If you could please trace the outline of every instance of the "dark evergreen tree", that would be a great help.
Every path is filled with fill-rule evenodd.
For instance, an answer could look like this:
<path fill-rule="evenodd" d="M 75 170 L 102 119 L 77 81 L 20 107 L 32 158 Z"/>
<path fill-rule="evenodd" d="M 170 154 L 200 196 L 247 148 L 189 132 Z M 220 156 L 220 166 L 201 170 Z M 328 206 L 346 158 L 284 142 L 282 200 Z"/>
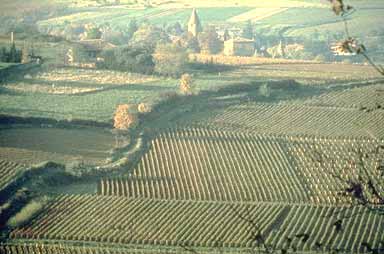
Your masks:
<path fill-rule="evenodd" d="M 17 59 L 17 50 L 15 44 L 16 43 L 12 43 L 11 47 L 10 48 L 9 54 L 9 58 L 8 62 L 12 62 L 13 63 L 17 62 L 16 59 L 17 61 L 16 57 Z"/>
<path fill-rule="evenodd" d="M 230 35 L 229 34 L 228 29 L 225 29 L 223 37 L 223 40 L 226 41 L 230 39 Z"/>
<path fill-rule="evenodd" d="M 212 54 L 216 54 L 220 52 L 222 48 L 222 43 L 219 39 L 215 27 L 211 26 L 209 26 L 204 32 L 200 34 L 199 39 L 199 43 L 202 51 L 206 53 Z"/>
<path fill-rule="evenodd" d="M 8 62 L 8 53 L 5 47 L 2 47 L 0 50 L 0 62 Z"/>
<path fill-rule="evenodd" d="M 242 32 L 242 36 L 245 38 L 249 39 L 253 39 L 254 37 L 253 26 L 251 21 L 249 20 L 248 20 L 245 25 Z"/>
<path fill-rule="evenodd" d="M 136 20 L 134 19 L 132 19 L 129 23 L 127 31 L 127 36 L 130 40 L 133 36 L 133 35 L 138 29 L 139 28 Z"/>

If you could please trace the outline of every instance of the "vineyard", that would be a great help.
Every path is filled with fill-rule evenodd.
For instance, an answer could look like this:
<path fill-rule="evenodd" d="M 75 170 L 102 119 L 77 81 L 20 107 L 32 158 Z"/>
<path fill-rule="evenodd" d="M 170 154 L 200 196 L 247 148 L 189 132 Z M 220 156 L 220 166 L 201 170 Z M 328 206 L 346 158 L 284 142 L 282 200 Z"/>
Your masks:
<path fill-rule="evenodd" d="M 43 214 L 26 226 L 15 230 L 9 235 L 13 239 L 41 239 L 64 240 L 91 241 L 130 244 L 142 244 L 147 245 L 154 244 L 175 246 L 184 244 L 193 246 L 214 247 L 216 241 L 221 242 L 222 246 L 231 247 L 245 247 L 251 244 L 247 230 L 247 223 L 234 215 L 231 204 L 212 202 L 197 202 L 133 199 L 118 197 L 86 196 L 62 196 L 46 208 Z M 251 205 L 237 205 L 236 208 L 245 212 L 248 208 L 252 213 L 252 218 L 261 222 L 261 227 L 268 231 L 274 221 L 284 209 L 282 204 L 260 204 Z"/>
<path fill-rule="evenodd" d="M 107 179 L 100 182 L 99 192 L 103 195 L 121 195 L 131 197 L 141 197 L 167 199 L 226 201 L 269 201 L 292 202 L 305 202 L 309 200 L 302 183 L 290 162 L 282 143 L 279 139 L 271 137 L 253 136 L 240 133 L 232 133 L 196 128 L 177 131 L 171 131 L 160 134 L 158 138 L 153 140 L 149 152 L 144 155 L 132 174 L 128 179 Z M 280 180 L 284 179 L 284 183 Z"/>
<path fill-rule="evenodd" d="M 258 201 L 292 203 L 339 204 L 350 203 L 351 199 L 339 197 L 338 193 L 347 180 L 357 178 L 359 174 L 356 151 L 363 151 L 368 153 L 383 145 L 384 141 L 347 139 L 313 138 L 302 136 L 293 137 L 289 136 L 266 136 L 242 134 L 198 128 L 172 130 L 161 134 L 152 141 L 150 150 L 145 154 L 133 172 L 129 177 L 104 179 L 99 183 L 98 192 L 102 195 L 123 196 L 137 198 L 141 197 L 162 199 L 222 201 L 253 202 Z M 381 154 L 375 154 L 364 160 L 374 177 L 379 177 L 380 172 L 373 170 L 378 167 Z M 315 160 L 316 156 L 321 156 L 326 159 L 323 164 Z M 345 182 L 334 177 L 335 174 L 341 176 Z"/>
<path fill-rule="evenodd" d="M 12 162 L 4 160 L 0 160 L 0 191 L 4 189 L 10 183 L 16 179 L 18 175 L 22 172 L 24 168 L 22 165 Z"/>
<path fill-rule="evenodd" d="M 338 137 L 370 138 L 379 139 L 384 137 L 384 130 L 381 124 L 384 120 L 384 113 L 381 109 L 368 112 L 351 108 L 341 108 L 329 106 L 321 106 L 278 104 L 245 103 L 226 108 L 224 112 L 210 119 L 208 125 L 221 130 L 239 130 L 249 132 L 282 135 L 298 135 Z"/>
<path fill-rule="evenodd" d="M 380 172 L 376 170 L 379 166 L 383 153 L 373 153 L 384 144 L 383 140 L 379 141 L 368 139 L 363 140 L 345 139 L 313 138 L 303 137 L 305 138 L 297 138 L 291 137 L 288 147 L 288 152 L 292 161 L 295 165 L 295 170 L 304 181 L 306 190 L 310 192 L 310 201 L 316 204 L 323 203 L 333 204 L 350 203 L 350 197 L 342 197 L 339 193 L 343 188 L 347 188 L 346 183 L 350 180 L 359 178 L 362 174 L 360 160 L 360 156 L 362 156 L 362 162 L 368 170 L 369 175 L 375 179 L 380 179 Z M 383 191 L 383 186 L 379 186 L 379 191 Z"/>
<path fill-rule="evenodd" d="M 305 104 L 316 105 L 322 106 L 320 105 L 354 108 L 359 109 L 367 111 L 376 109 L 380 109 L 384 104 L 384 97 L 382 96 L 384 93 L 383 85 L 379 84 L 366 87 L 361 87 L 326 93 L 308 100 L 304 101 Z"/>
<path fill-rule="evenodd" d="M 297 250 L 316 250 L 316 243 L 321 243 L 327 246 L 340 248 L 346 251 L 362 249 L 362 242 L 369 241 L 376 247 L 379 243 L 384 224 L 383 218 L 360 208 L 339 208 L 324 206 L 290 205 L 261 203 L 253 204 L 235 204 L 216 202 L 176 201 L 136 199 L 130 199 L 119 197 L 85 196 L 65 195 L 59 197 L 47 207 L 43 213 L 29 224 L 12 232 L 10 236 L 15 240 L 31 239 L 36 240 L 49 240 L 53 243 L 61 240 L 124 244 L 132 246 L 139 245 L 152 245 L 181 247 L 190 246 L 201 248 L 247 248 L 256 247 L 251 237 L 250 223 L 246 220 L 242 220 L 242 216 L 257 222 L 261 233 L 267 239 L 267 243 L 280 247 L 287 237 L 293 237 Z M 333 226 L 334 220 L 327 217 L 333 213 L 359 214 L 354 217 L 345 221 L 342 232 L 337 232 Z M 308 234 L 308 241 L 303 241 L 291 233 L 297 234 Z"/>

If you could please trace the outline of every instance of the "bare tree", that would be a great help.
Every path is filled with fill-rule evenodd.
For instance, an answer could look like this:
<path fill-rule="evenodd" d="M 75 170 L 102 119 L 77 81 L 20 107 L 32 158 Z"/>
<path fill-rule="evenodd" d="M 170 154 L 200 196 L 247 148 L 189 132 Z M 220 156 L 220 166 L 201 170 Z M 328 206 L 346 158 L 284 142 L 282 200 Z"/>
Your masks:
<path fill-rule="evenodd" d="M 356 10 L 354 7 L 346 4 L 344 4 L 343 0 L 327 0 L 331 3 L 333 12 L 338 16 L 340 16 L 344 25 L 346 39 L 340 42 L 335 43 L 330 49 L 337 55 L 362 55 L 368 62 L 372 66 L 382 75 L 384 75 L 384 68 L 380 65 L 376 64 L 369 56 L 367 53 L 367 48 L 355 38 L 351 35 L 349 30 L 348 25 L 347 17 L 353 14 Z"/>

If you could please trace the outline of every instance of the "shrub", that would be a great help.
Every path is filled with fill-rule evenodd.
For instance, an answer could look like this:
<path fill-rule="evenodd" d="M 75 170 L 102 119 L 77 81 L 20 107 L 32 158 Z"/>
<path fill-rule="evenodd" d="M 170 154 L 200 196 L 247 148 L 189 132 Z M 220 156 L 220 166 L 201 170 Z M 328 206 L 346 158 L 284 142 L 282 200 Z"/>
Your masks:
<path fill-rule="evenodd" d="M 117 106 L 114 116 L 114 128 L 118 129 L 119 130 L 127 130 L 134 127 L 137 123 L 138 122 L 137 115 L 134 111 L 133 107 L 127 104 L 122 104 Z"/>
<path fill-rule="evenodd" d="M 11 227 L 15 227 L 19 226 L 23 224 L 29 220 L 39 212 L 45 205 L 48 201 L 48 199 L 47 198 L 43 198 L 38 200 L 33 200 L 30 202 L 25 206 L 16 214 L 8 220 L 7 225 Z"/>
<path fill-rule="evenodd" d="M 152 108 L 149 104 L 145 103 L 140 103 L 138 106 L 138 112 L 141 113 L 150 113 L 152 110 Z"/>
<path fill-rule="evenodd" d="M 104 62 L 98 67 L 114 70 L 133 72 L 140 73 L 149 74 L 153 73 L 155 64 L 154 63 L 153 58 L 150 51 L 144 48 L 136 47 L 120 47 L 120 48 L 108 50 L 102 52 L 102 58 L 104 58 Z"/>
<path fill-rule="evenodd" d="M 202 51 L 208 54 L 216 54 L 220 52 L 222 50 L 223 44 L 219 39 L 218 35 L 215 28 L 216 27 L 210 26 L 199 36 L 199 41 L 200 47 Z"/>
<path fill-rule="evenodd" d="M 190 74 L 184 74 L 181 76 L 180 83 L 180 91 L 184 94 L 190 94 L 192 93 L 192 89 L 191 87 L 193 80 L 192 82 L 192 78 Z"/>
<path fill-rule="evenodd" d="M 271 96 L 271 90 L 270 86 L 266 83 L 262 84 L 259 88 L 259 94 L 262 96 L 267 98 Z"/>

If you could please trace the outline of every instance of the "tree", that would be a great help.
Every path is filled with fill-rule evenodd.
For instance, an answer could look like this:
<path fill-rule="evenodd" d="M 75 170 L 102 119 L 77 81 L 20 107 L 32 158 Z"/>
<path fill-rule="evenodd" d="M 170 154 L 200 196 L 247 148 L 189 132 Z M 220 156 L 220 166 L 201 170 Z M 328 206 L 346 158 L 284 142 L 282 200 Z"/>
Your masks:
<path fill-rule="evenodd" d="M 169 76 L 177 76 L 185 72 L 187 65 L 188 59 L 188 55 L 185 49 L 180 46 L 172 44 L 159 44 L 156 48 L 154 55 L 155 63 L 155 70 L 158 74 Z"/>
<path fill-rule="evenodd" d="M 85 48 L 83 45 L 78 44 L 74 46 L 70 49 L 69 55 L 73 62 L 82 63 L 87 62 L 89 61 L 89 57 Z"/>
<path fill-rule="evenodd" d="M 200 52 L 200 47 L 198 39 L 194 36 L 189 33 L 186 33 L 186 37 L 185 42 L 186 40 L 185 46 L 187 49 L 194 53 L 196 53 Z"/>
<path fill-rule="evenodd" d="M 8 62 L 15 63 L 20 63 L 21 61 L 22 54 L 21 51 L 16 48 L 15 43 L 12 43 L 12 44 L 9 51 L 8 56 Z"/>
<path fill-rule="evenodd" d="M 155 63 L 154 65 L 153 57 L 150 50 L 140 47 L 132 47 L 127 46 L 103 51 L 101 55 L 104 59 L 104 63 L 99 67 L 103 68 L 122 71 L 136 72 L 138 73 L 151 74 L 154 70 Z"/>
<path fill-rule="evenodd" d="M 223 40 L 226 41 L 230 39 L 230 35 L 228 29 L 225 29 L 223 36 Z"/>
<path fill-rule="evenodd" d="M 143 114 L 144 113 L 150 113 L 152 110 L 152 108 L 150 104 L 144 103 L 140 103 L 138 106 L 138 112 Z"/>
<path fill-rule="evenodd" d="M 183 94 L 187 95 L 192 94 L 192 85 L 193 81 L 192 80 L 192 76 L 189 74 L 186 73 L 182 75 L 180 81 L 180 90 Z"/>
<path fill-rule="evenodd" d="M 379 73 L 384 76 L 384 67 L 375 63 L 372 59 L 367 53 L 367 49 L 364 44 L 360 43 L 357 39 L 351 36 L 348 25 L 348 21 L 347 17 L 356 11 L 355 10 L 354 7 L 346 4 L 344 4 L 343 0 L 327 0 L 331 3 L 333 12 L 337 15 L 341 17 L 344 24 L 345 33 L 346 39 L 345 39 L 334 44 L 331 48 L 335 55 L 359 55 L 363 56 L 368 63 Z"/>
<path fill-rule="evenodd" d="M 249 39 L 253 39 L 254 37 L 253 26 L 251 21 L 249 20 L 248 20 L 245 25 L 242 31 L 242 37 Z"/>
<path fill-rule="evenodd" d="M 86 31 L 87 37 L 87 39 L 100 39 L 102 35 L 102 34 L 99 28 L 95 27 L 90 27 L 92 28 L 88 28 L 90 29 Z"/>
<path fill-rule="evenodd" d="M 219 39 L 215 27 L 211 26 L 210 26 L 206 28 L 206 30 L 199 36 L 199 40 L 200 46 L 202 51 L 207 53 L 210 54 L 215 54 L 219 53 L 222 49 L 223 45 L 221 41 Z"/>
<path fill-rule="evenodd" d="M 155 49 L 157 44 L 162 44 L 169 43 L 170 41 L 168 36 L 166 32 L 160 28 L 157 27 L 150 24 L 143 24 L 133 35 L 132 39 L 130 41 L 130 45 L 143 47 L 154 50 Z"/>
<path fill-rule="evenodd" d="M 7 51 L 5 47 L 1 47 L 0 52 L 0 62 L 8 62 L 8 55 Z"/>
<path fill-rule="evenodd" d="M 127 104 L 120 104 L 122 105 L 118 105 L 115 111 L 114 116 L 114 128 L 120 130 L 127 130 L 135 126 L 138 122 L 137 115 L 132 108 L 133 107 Z"/>
<path fill-rule="evenodd" d="M 132 19 L 129 23 L 127 31 L 127 36 L 130 40 L 133 36 L 133 35 L 138 29 L 137 21 L 134 19 Z"/>
<path fill-rule="evenodd" d="M 173 35 L 177 35 L 178 36 L 182 34 L 184 32 L 182 27 L 180 23 L 179 22 L 175 22 L 175 23 L 167 27 L 167 32 Z"/>

